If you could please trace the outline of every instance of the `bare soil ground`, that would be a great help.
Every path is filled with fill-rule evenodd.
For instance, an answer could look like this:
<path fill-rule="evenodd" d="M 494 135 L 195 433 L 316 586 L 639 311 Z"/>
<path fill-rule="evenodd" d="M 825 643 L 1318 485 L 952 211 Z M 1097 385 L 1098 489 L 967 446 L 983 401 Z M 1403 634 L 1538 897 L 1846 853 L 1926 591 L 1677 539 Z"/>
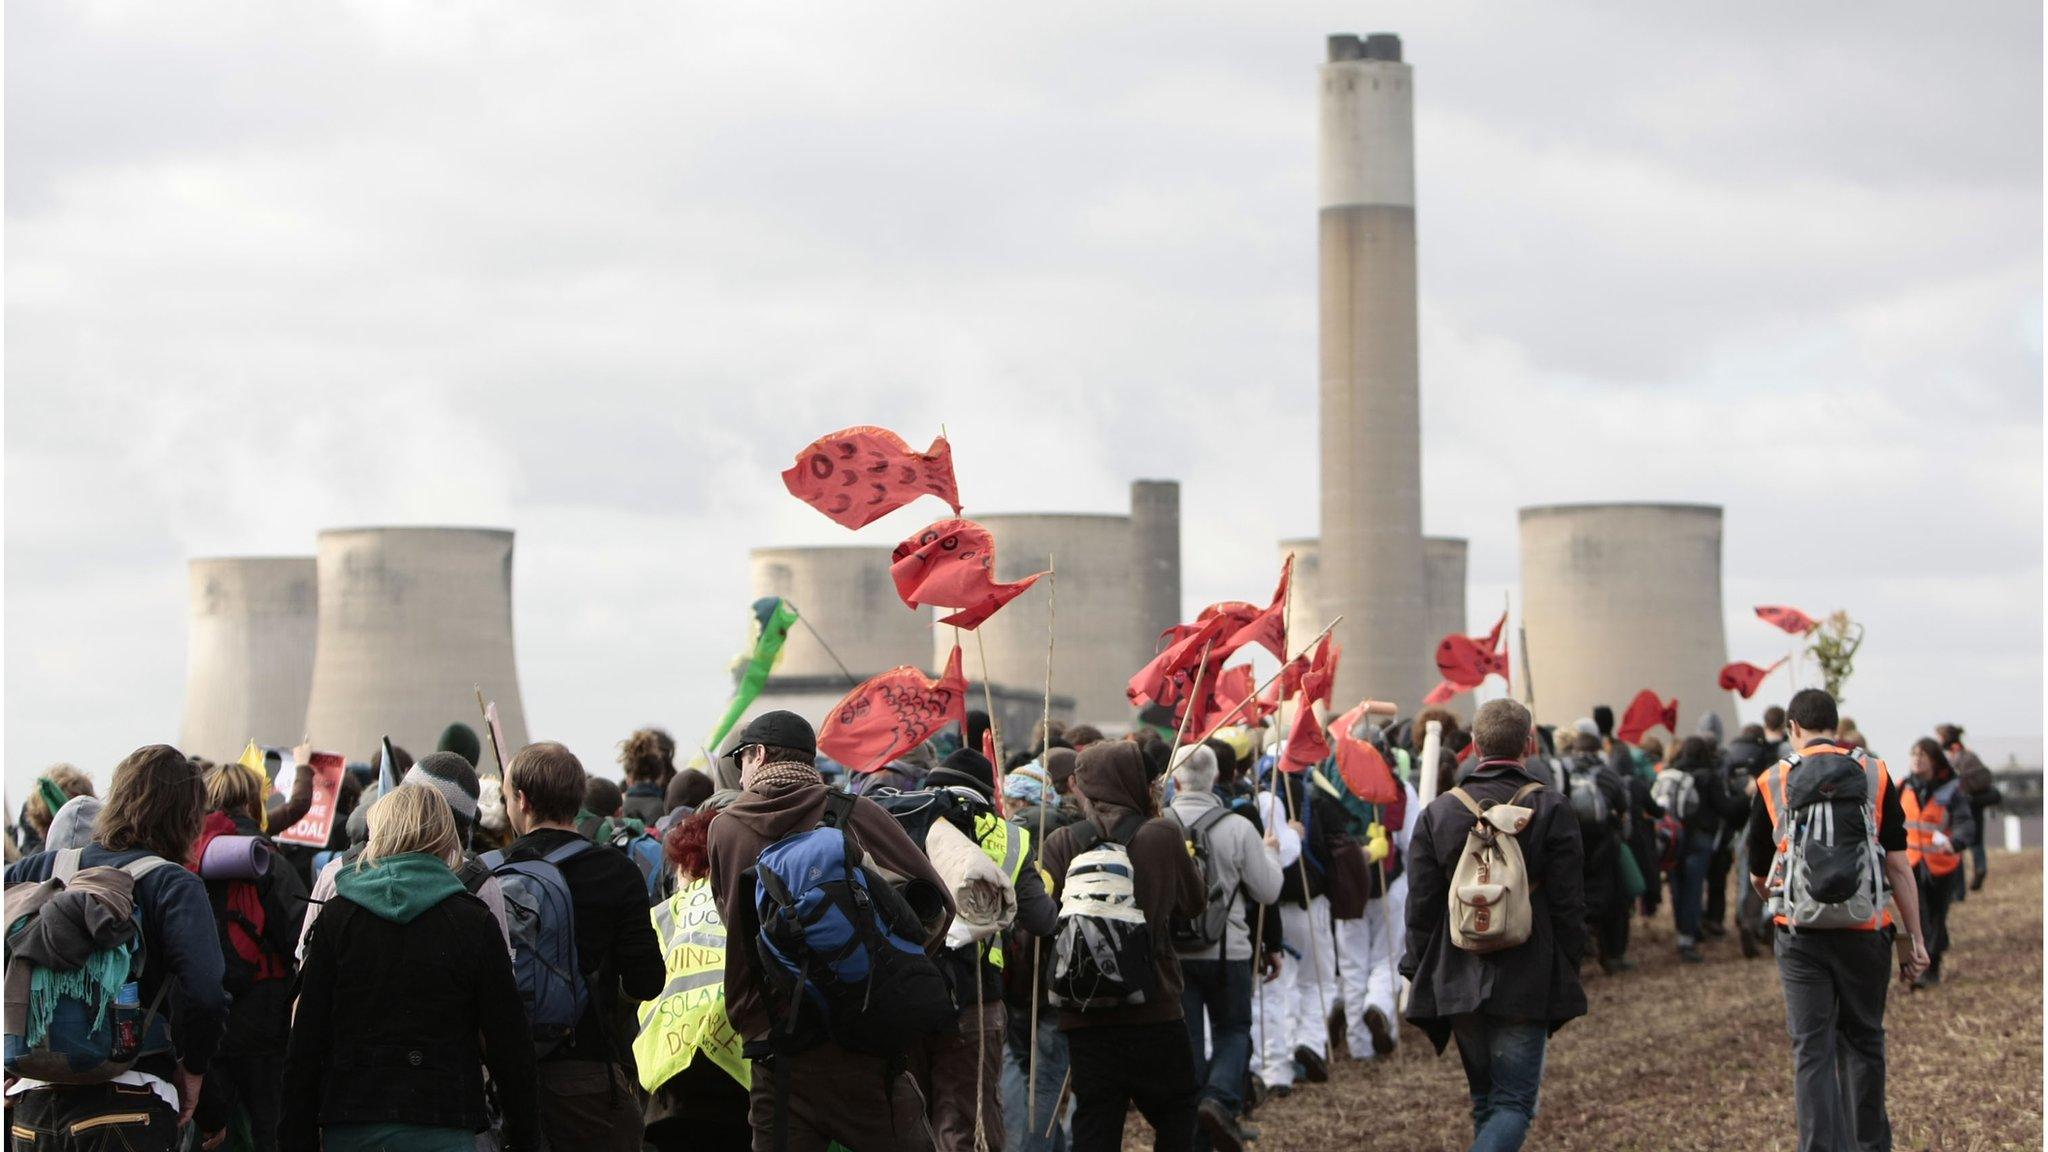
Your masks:
<path fill-rule="evenodd" d="M 1527 1147 L 1540 1150 L 1791 1150 L 1796 1144 L 1790 1052 L 1776 967 L 1768 955 L 1745 962 L 1733 937 L 1707 943 L 1708 963 L 1685 967 L 1676 960 L 1667 902 L 1653 923 L 1637 918 L 1630 952 L 1640 965 L 1635 972 L 1607 978 L 1589 960 L 1585 978 L 1591 1013 L 1552 1037 L 1539 1111 Z M 1898 1149 L 1947 1151 L 2043 1148 L 2043 910 L 2042 854 L 1994 855 L 1988 885 L 1951 912 L 1952 946 L 1940 988 L 1909 994 L 1894 981 L 1887 1006 L 1889 1105 Z M 1464 1078 L 1453 1047 L 1439 1058 L 1421 1033 L 1404 1024 L 1400 1051 L 1375 1064 L 1334 1060 L 1331 1081 L 1270 1102 L 1251 1120 L 1261 1131 L 1257 1152 L 1307 1152 L 1331 1149 L 1454 1150 L 1467 1148 L 1471 1132 Z M 1134 1112 L 1125 1146 L 1149 1149 L 1152 1135 Z"/>

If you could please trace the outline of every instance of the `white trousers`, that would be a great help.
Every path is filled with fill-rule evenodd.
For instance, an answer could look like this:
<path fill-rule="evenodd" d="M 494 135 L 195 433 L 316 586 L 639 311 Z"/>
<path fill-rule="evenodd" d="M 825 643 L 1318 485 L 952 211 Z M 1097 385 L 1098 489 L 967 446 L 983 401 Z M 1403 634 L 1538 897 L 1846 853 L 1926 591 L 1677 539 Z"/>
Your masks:
<path fill-rule="evenodd" d="M 1269 983 L 1255 984 L 1253 996 L 1253 1022 L 1254 1066 L 1268 1087 L 1290 1086 L 1296 1081 L 1292 1053 L 1293 1018 L 1296 990 L 1296 968 L 1300 962 L 1283 951 L 1279 955 L 1279 975 Z"/>
<path fill-rule="evenodd" d="M 1371 1060 L 1374 1054 L 1365 1018 L 1368 1009 L 1377 1008 L 1390 1026 L 1398 1026 L 1396 997 L 1400 931 L 1391 899 L 1369 900 L 1362 918 L 1335 922 L 1349 1053 L 1354 1059 Z"/>
<path fill-rule="evenodd" d="M 1328 1010 L 1340 998 L 1336 979 L 1335 950 L 1327 899 L 1318 895 L 1307 910 L 1290 904 L 1280 905 L 1285 943 L 1300 953 L 1299 959 L 1290 958 L 1294 971 L 1291 1023 L 1286 1049 L 1290 1059 L 1294 1047 L 1306 1047 L 1327 1060 Z"/>

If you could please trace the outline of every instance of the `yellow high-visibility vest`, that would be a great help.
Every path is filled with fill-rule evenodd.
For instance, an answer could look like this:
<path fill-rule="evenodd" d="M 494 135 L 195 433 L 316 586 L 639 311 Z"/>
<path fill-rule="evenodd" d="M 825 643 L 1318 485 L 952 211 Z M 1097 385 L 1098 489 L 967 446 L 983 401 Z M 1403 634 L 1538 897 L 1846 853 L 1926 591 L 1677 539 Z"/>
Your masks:
<path fill-rule="evenodd" d="M 1012 882 L 1013 888 L 1029 854 L 1030 831 L 1014 825 L 995 812 L 986 812 L 976 815 L 974 829 L 976 842 Z M 1004 968 L 1001 932 L 986 942 L 988 962 L 997 969 Z"/>
<path fill-rule="evenodd" d="M 665 955 L 666 985 L 658 996 L 639 1008 L 640 1030 L 632 1045 L 640 1085 L 650 1092 L 685 1069 L 700 1051 L 744 1087 L 751 1087 L 750 1063 L 742 1054 L 743 1041 L 732 1028 L 726 1012 L 724 985 L 726 928 L 719 917 L 708 878 L 692 881 L 649 912 Z"/>

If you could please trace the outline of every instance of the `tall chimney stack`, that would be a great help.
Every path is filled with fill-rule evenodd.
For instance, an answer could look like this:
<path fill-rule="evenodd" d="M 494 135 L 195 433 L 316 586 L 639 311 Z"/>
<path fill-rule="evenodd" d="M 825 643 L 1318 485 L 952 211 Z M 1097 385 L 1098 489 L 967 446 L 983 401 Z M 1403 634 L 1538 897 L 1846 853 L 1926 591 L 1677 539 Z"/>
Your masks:
<path fill-rule="evenodd" d="M 1321 612 L 1345 617 L 1339 631 L 1346 649 L 1335 700 L 1346 705 L 1368 694 L 1414 710 L 1431 683 L 1427 654 L 1424 546 L 1422 537 L 1412 67 L 1403 61 L 1397 35 L 1330 36 L 1328 62 L 1322 68 L 1319 202 L 1320 300 Z"/>

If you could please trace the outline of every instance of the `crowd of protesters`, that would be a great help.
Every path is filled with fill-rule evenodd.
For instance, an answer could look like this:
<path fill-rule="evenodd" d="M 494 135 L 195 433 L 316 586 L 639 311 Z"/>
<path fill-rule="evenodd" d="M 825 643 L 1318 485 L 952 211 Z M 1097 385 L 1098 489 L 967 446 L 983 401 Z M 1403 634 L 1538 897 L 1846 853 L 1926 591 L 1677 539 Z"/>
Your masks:
<path fill-rule="evenodd" d="M 1114 1150 L 1135 1107 L 1161 1149 L 1239 1149 L 1257 1137 L 1260 1106 L 1328 1081 L 1334 1060 L 1382 1060 L 1398 1050 L 1404 1017 L 1441 1052 L 1455 1041 L 1468 1080 L 1475 1148 L 1518 1148 L 1536 1112 L 1547 1037 L 1587 1010 L 1581 965 L 1627 974 L 1632 921 L 1670 906 L 1680 960 L 1697 964 L 1733 924 L 1743 955 L 1777 954 L 1794 1045 L 1801 1147 L 1878 1146 L 1884 1120 L 1881 1016 L 1896 942 L 1902 977 L 1920 989 L 1942 980 L 1949 907 L 1985 882 L 1982 830 L 1997 787 L 1953 725 L 1911 746 L 1909 776 L 1895 782 L 1826 695 L 1809 689 L 1727 740 L 1712 714 L 1683 739 L 1622 741 L 1605 706 L 1566 729 L 1539 728 L 1513 700 L 1487 702 L 1467 725 L 1443 709 L 1333 735 L 1369 746 L 1394 783 L 1370 803 L 1336 762 L 1286 766 L 1276 733 L 1238 726 L 1175 750 L 1171 719 L 1146 715 L 1128 736 L 1053 724 L 1004 757 L 983 713 L 869 773 L 848 773 L 819 755 L 812 725 L 788 711 L 755 717 L 710 772 L 675 767 L 675 742 L 651 728 L 620 742 L 618 781 L 591 772 L 562 744 L 534 743 L 481 773 L 476 733 L 455 723 L 419 761 L 393 748 L 390 780 L 351 765 L 327 845 L 313 849 L 272 839 L 307 813 L 313 789 L 309 747 L 258 768 L 144 746 L 115 767 L 103 801 L 85 772 L 59 765 L 39 777 L 8 846 L 8 1114 L 13 1148 L 173 1148 L 189 1125 L 199 1147 L 306 1150 L 629 1149 Z M 1869 781 L 1865 810 L 1875 908 L 1788 889 L 1785 860 L 1821 777 Z M 1475 851 L 1496 853 L 1506 883 L 1466 875 Z M 1423 772 L 1429 730 L 1441 757 Z"/>

